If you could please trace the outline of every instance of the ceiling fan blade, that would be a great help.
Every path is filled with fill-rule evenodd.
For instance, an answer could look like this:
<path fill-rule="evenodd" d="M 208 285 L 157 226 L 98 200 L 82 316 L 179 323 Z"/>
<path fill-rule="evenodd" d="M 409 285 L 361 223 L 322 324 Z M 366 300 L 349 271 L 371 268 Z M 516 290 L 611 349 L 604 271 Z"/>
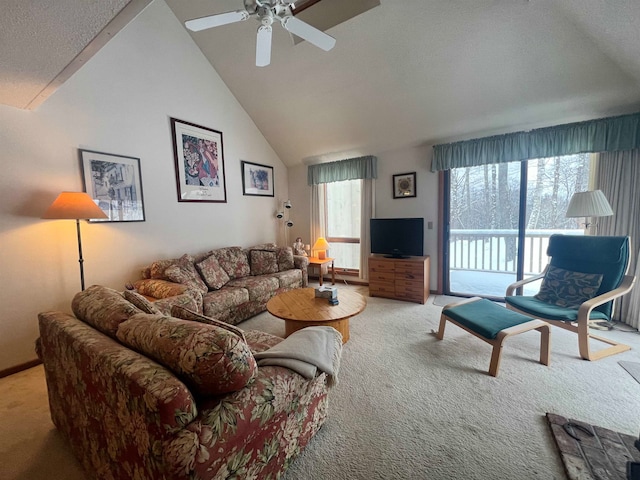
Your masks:
<path fill-rule="evenodd" d="M 267 25 L 261 25 L 258 29 L 256 47 L 256 66 L 261 67 L 270 65 L 272 36 L 272 27 Z"/>
<path fill-rule="evenodd" d="M 335 46 L 336 40 L 331 36 L 312 26 L 307 23 L 302 21 L 295 17 L 287 15 L 282 20 L 282 26 L 290 32 L 300 37 L 321 49 L 327 51 L 331 50 Z"/>
<path fill-rule="evenodd" d="M 200 31 L 206 29 L 237 22 L 247 20 L 250 16 L 248 12 L 244 10 L 238 10 L 199 18 L 190 20 L 185 22 L 185 27 L 194 32 Z"/>

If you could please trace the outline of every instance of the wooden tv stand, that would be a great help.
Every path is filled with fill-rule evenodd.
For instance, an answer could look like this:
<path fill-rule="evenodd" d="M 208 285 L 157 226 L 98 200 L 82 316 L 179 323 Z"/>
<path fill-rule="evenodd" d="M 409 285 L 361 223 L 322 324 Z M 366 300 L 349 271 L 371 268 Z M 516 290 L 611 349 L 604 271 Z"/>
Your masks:
<path fill-rule="evenodd" d="M 372 297 L 383 297 L 414 302 L 424 304 L 429 296 L 429 278 L 430 260 L 429 256 L 402 258 L 390 258 L 380 255 L 370 255 L 369 260 L 369 292 Z"/>

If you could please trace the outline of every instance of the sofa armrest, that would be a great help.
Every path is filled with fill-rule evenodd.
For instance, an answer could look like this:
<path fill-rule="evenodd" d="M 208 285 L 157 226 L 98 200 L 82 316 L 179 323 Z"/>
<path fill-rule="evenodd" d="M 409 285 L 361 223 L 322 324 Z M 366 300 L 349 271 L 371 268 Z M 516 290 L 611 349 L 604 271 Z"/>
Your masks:
<path fill-rule="evenodd" d="M 43 361 L 49 398 L 51 417 L 55 425 L 69 441 L 74 452 L 87 472 L 102 472 L 105 478 L 131 478 L 131 473 L 126 470 L 128 466 L 135 464 L 151 478 L 166 478 L 167 465 L 161 447 L 197 417 L 196 401 L 189 389 L 168 369 L 109 338 L 73 316 L 60 312 L 46 312 L 38 315 L 40 334 L 40 353 Z"/>
<path fill-rule="evenodd" d="M 517 295 L 517 289 L 525 285 L 544 278 L 546 271 L 548 267 L 544 267 L 546 268 L 540 273 L 531 277 L 513 283 L 508 286 L 506 292 L 506 296 L 512 296 Z"/>
<path fill-rule="evenodd" d="M 307 380 L 293 371 L 283 367 L 265 366 L 258 369 L 256 377 L 243 389 L 220 397 L 200 399 L 198 417 L 172 440 L 165 448 L 166 455 L 173 463 L 172 478 L 247 478 L 243 475 L 230 476 L 229 472 L 238 472 L 238 462 L 242 459 L 242 472 L 251 472 L 250 478 L 279 478 L 280 474 L 304 447 L 325 421 L 328 407 L 326 374 L 322 373 L 313 379 Z"/>
<path fill-rule="evenodd" d="M 302 271 L 302 287 L 305 288 L 308 286 L 308 269 L 309 261 L 308 257 L 300 255 L 294 255 L 294 267 Z"/>

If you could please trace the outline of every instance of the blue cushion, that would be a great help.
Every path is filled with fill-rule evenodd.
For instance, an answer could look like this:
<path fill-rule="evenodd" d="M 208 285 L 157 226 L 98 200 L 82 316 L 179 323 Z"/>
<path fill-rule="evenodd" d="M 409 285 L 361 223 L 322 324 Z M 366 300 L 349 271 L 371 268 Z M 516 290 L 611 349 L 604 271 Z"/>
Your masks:
<path fill-rule="evenodd" d="M 583 236 L 554 234 L 550 238 L 547 253 L 551 258 L 550 265 L 571 271 L 578 272 L 602 274 L 603 278 L 596 296 L 617 288 L 623 280 L 629 260 L 629 238 L 625 236 Z M 607 319 L 611 316 L 612 301 L 599 306 L 594 309 L 603 313 Z"/>
<path fill-rule="evenodd" d="M 576 321 L 578 316 L 578 309 L 567 308 L 543 302 L 532 296 L 509 296 L 505 298 L 506 303 L 537 318 L 545 320 L 567 321 L 568 322 Z M 609 320 L 608 316 L 602 312 L 594 309 L 591 313 L 590 319 Z"/>
<path fill-rule="evenodd" d="M 443 309 L 442 313 L 453 320 L 475 332 L 487 339 L 495 339 L 497 335 L 501 330 L 533 320 L 534 319 L 502 307 L 486 299 L 483 299 L 460 305 L 455 305 L 447 309 Z"/>

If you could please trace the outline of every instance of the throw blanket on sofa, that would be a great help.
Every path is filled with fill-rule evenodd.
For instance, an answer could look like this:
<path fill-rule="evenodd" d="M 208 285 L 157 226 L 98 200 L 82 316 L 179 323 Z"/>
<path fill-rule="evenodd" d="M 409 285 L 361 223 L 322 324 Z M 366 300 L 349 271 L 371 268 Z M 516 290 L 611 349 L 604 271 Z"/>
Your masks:
<path fill-rule="evenodd" d="M 254 355 L 259 366 L 282 366 L 295 371 L 308 379 L 315 378 L 318 369 L 328 375 L 327 386 L 331 387 L 337 384 L 342 348 L 342 336 L 334 327 L 322 326 L 313 326 L 296 331 L 280 343 L 267 350 Z"/>

